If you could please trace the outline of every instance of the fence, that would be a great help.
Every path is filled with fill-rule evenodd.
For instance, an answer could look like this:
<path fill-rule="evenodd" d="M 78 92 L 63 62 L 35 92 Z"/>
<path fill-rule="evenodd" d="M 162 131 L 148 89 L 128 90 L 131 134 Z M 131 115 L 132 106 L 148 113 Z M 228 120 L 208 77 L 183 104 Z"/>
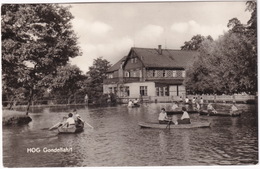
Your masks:
<path fill-rule="evenodd" d="M 205 103 L 213 102 L 216 103 L 234 103 L 232 102 L 241 103 L 256 103 L 257 98 L 253 95 L 245 95 L 239 94 L 236 94 L 232 95 L 187 95 L 187 96 L 190 101 L 194 98 L 200 99 L 202 98 Z M 164 103 L 176 101 L 181 102 L 179 101 L 184 101 L 185 99 L 184 97 L 176 96 L 146 96 L 138 99 L 142 100 L 140 101 L 147 102 L 164 102 Z M 134 100 L 136 98 L 122 97 L 120 98 L 118 98 L 118 102 L 122 103 L 126 103 L 130 100 Z"/>

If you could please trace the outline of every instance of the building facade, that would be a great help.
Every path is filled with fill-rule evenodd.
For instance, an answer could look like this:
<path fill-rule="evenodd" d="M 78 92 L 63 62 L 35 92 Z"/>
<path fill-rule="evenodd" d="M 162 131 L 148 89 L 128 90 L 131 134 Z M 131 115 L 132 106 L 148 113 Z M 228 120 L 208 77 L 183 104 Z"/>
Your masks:
<path fill-rule="evenodd" d="M 198 53 L 193 51 L 186 51 L 166 49 L 162 49 L 160 44 L 157 49 L 151 48 L 140 48 L 132 47 L 128 55 L 124 57 L 111 67 L 107 72 L 107 79 L 104 79 L 103 84 L 103 89 L 104 93 L 115 93 L 118 97 L 123 98 L 139 98 L 152 100 L 169 99 L 184 98 L 186 95 L 186 91 L 185 87 L 183 83 L 186 75 L 186 68 L 191 64 L 192 64 L 198 55 Z"/>

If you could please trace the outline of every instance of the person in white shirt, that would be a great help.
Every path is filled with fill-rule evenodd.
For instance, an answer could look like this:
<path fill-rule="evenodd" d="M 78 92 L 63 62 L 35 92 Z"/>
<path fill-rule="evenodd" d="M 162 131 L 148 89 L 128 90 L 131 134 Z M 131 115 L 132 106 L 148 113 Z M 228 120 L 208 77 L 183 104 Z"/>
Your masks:
<path fill-rule="evenodd" d="M 129 100 L 128 105 L 128 107 L 132 107 L 133 105 L 133 104 L 132 100 Z"/>
<path fill-rule="evenodd" d="M 230 114 L 236 114 L 237 113 L 239 109 L 236 107 L 235 103 L 233 103 L 233 105 L 231 107 Z"/>
<path fill-rule="evenodd" d="M 73 117 L 73 114 L 72 113 L 68 113 L 70 114 L 67 116 L 69 116 L 66 121 L 64 125 L 62 126 L 70 127 L 74 125 L 75 125 L 75 121 Z"/>
<path fill-rule="evenodd" d="M 200 103 L 201 104 L 205 103 L 204 102 L 202 97 L 201 96 Z"/>
<path fill-rule="evenodd" d="M 169 121 L 167 115 L 167 113 L 166 113 L 164 108 L 162 108 L 158 118 L 160 124 L 167 124 Z"/>
<path fill-rule="evenodd" d="M 212 113 L 216 114 L 217 112 L 214 108 L 210 102 L 207 107 L 207 109 L 208 113 Z"/>
<path fill-rule="evenodd" d="M 190 117 L 185 107 L 182 107 L 183 114 L 181 118 L 182 119 L 178 119 L 178 124 L 190 124 L 191 122 L 190 121 Z"/>
<path fill-rule="evenodd" d="M 176 110 L 178 107 L 179 106 L 175 103 L 177 102 L 174 102 L 172 108 L 172 110 Z"/>
<path fill-rule="evenodd" d="M 189 102 L 189 100 L 187 96 L 185 99 L 185 103 L 188 104 Z"/>
<path fill-rule="evenodd" d="M 136 98 L 134 101 L 134 105 L 137 105 L 138 104 L 138 100 Z"/>

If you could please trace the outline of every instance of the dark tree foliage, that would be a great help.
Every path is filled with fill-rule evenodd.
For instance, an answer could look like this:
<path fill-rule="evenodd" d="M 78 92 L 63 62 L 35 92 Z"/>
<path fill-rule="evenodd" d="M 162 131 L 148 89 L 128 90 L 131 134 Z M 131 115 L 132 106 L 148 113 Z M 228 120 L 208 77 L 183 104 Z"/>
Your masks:
<path fill-rule="evenodd" d="M 203 36 L 199 34 L 194 36 L 193 36 L 191 40 L 189 41 L 185 41 L 183 46 L 181 46 L 181 50 L 197 50 L 199 49 L 202 42 L 207 39 L 208 40 L 213 41 L 213 39 L 210 35 L 206 37 Z"/>
<path fill-rule="evenodd" d="M 106 72 L 111 65 L 106 59 L 102 59 L 102 57 L 98 57 L 100 58 L 94 59 L 93 66 L 89 67 L 89 71 L 86 73 L 90 76 L 89 77 L 87 81 L 87 92 L 90 99 L 91 100 L 95 102 L 102 96 L 103 92 L 103 79 L 107 78 L 106 77 Z"/>
<path fill-rule="evenodd" d="M 67 8 L 57 4 L 2 4 L 1 22 L 2 44 L 2 71 L 3 91 L 4 95 L 12 96 L 16 97 L 19 92 L 24 91 L 24 95 L 28 100 L 27 114 L 34 96 L 41 94 L 43 88 L 48 88 L 50 84 L 46 80 L 47 75 L 56 74 L 57 67 L 64 65 L 68 62 L 70 57 L 72 58 L 81 55 L 77 43 L 77 38 L 73 30 L 70 22 L 73 17 Z M 18 86 L 24 88 L 24 90 L 19 90 Z"/>
<path fill-rule="evenodd" d="M 248 4 L 247 10 L 251 10 L 252 14 L 250 19 L 246 25 L 244 25 L 236 18 L 231 19 L 228 24 L 229 31 L 214 41 L 203 41 L 201 44 L 199 49 L 200 55 L 191 67 L 187 71 L 187 77 L 185 81 L 188 90 L 197 93 L 222 94 L 229 94 L 245 92 L 252 94 L 255 94 L 257 90 L 257 55 L 256 18 L 255 14 L 256 10 L 256 5 L 254 0 L 246 3 Z"/>
<path fill-rule="evenodd" d="M 59 103 L 65 103 L 70 104 L 73 97 L 73 101 L 75 104 L 75 99 L 79 99 L 83 100 L 84 97 L 86 93 L 82 93 L 82 89 L 85 87 L 83 82 L 87 79 L 87 76 L 82 74 L 82 72 L 77 66 L 68 64 L 66 66 L 62 66 L 58 67 L 57 71 L 57 75 L 50 77 L 50 81 L 52 82 L 49 89 L 50 89 L 50 94 L 52 97 L 52 99 L 54 99 Z"/>

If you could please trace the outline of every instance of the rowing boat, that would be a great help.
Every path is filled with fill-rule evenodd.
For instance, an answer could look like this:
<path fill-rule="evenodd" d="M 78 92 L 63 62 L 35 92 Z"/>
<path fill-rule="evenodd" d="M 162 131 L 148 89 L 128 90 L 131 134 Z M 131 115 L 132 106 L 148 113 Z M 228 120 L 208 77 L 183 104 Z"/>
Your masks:
<path fill-rule="evenodd" d="M 84 123 L 80 124 L 82 125 L 76 125 L 78 126 L 74 125 L 67 127 L 62 126 L 58 127 L 58 132 L 63 134 L 76 133 L 82 132 L 84 128 Z"/>
<path fill-rule="evenodd" d="M 175 111 L 166 111 L 167 115 L 174 115 L 179 114 L 183 114 L 183 111 L 179 110 Z M 190 114 L 198 113 L 198 111 L 196 110 L 188 110 L 190 111 L 186 111 Z"/>
<path fill-rule="evenodd" d="M 140 104 L 134 104 L 130 106 L 127 107 L 131 108 L 140 107 Z"/>
<path fill-rule="evenodd" d="M 199 115 L 215 116 L 230 117 L 236 117 L 241 116 L 242 111 L 238 111 L 233 113 L 223 113 L 219 112 L 215 113 L 209 113 L 208 111 L 204 110 L 200 112 L 199 111 Z"/>
<path fill-rule="evenodd" d="M 139 122 L 138 126 L 139 125 L 142 128 L 149 128 L 164 129 L 168 128 L 175 129 L 181 129 L 198 128 L 203 128 L 210 127 L 210 123 L 208 122 L 193 122 L 190 124 L 180 124 L 176 125 L 172 124 L 170 125 L 166 124 L 162 124 L 149 122 Z"/>

